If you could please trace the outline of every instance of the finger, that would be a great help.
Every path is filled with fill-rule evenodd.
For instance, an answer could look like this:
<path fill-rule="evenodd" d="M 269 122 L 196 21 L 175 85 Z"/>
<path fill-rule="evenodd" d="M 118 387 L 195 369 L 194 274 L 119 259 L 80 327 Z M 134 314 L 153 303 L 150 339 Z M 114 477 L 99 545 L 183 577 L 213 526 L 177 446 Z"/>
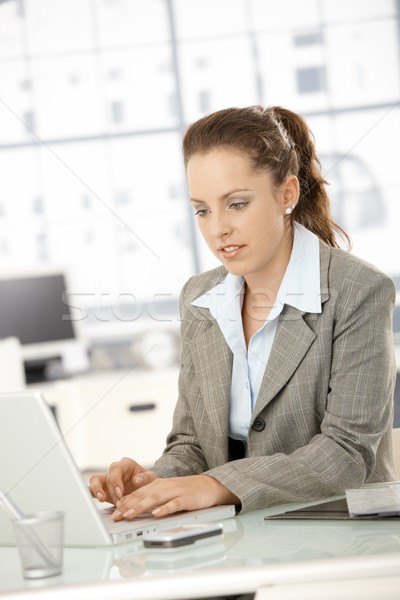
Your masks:
<path fill-rule="evenodd" d="M 162 505 L 152 510 L 152 514 L 157 518 L 162 517 L 179 512 L 185 510 L 184 503 L 183 499 L 181 497 L 177 497 Z"/>
<path fill-rule="evenodd" d="M 144 471 L 138 475 L 133 478 L 133 483 L 136 489 L 138 489 L 146 485 L 147 485 L 153 481 L 158 478 L 157 474 L 152 471 Z"/>
<path fill-rule="evenodd" d="M 89 484 L 89 489 L 93 497 L 97 498 L 101 502 L 108 500 L 108 491 L 105 484 L 106 474 L 95 474 L 90 477 Z"/>
<path fill-rule="evenodd" d="M 114 504 L 122 498 L 125 492 L 123 480 L 123 467 L 120 462 L 114 462 L 110 464 L 107 474 L 106 480 L 106 484 L 107 490 Z"/>
<path fill-rule="evenodd" d="M 145 512 L 149 511 L 155 507 L 154 501 L 150 498 L 144 498 L 140 500 L 135 495 L 135 491 L 133 493 L 125 497 L 118 503 L 117 508 L 112 515 L 113 520 L 117 521 L 126 519 L 129 520 L 139 516 Z"/>
<path fill-rule="evenodd" d="M 107 479 L 107 488 L 111 497 L 112 497 L 114 503 L 119 502 L 126 492 L 124 482 L 124 481 L 129 480 L 129 478 L 134 471 L 136 463 L 130 459 L 124 458 L 119 461 L 111 463 L 108 470 Z"/>
<path fill-rule="evenodd" d="M 139 516 L 145 513 L 153 510 L 162 504 L 172 499 L 176 494 L 172 487 L 160 488 L 157 484 L 160 480 L 158 480 L 133 492 L 122 499 L 112 516 L 114 520 L 120 520 L 125 519 L 130 520 Z"/>
<path fill-rule="evenodd" d="M 132 490 L 131 482 L 133 477 L 138 474 L 146 471 L 143 467 L 130 458 L 124 457 L 120 461 L 111 463 L 111 464 L 108 470 L 107 483 L 107 489 L 112 499 L 115 504 L 120 501 L 125 494 L 129 494 Z"/>

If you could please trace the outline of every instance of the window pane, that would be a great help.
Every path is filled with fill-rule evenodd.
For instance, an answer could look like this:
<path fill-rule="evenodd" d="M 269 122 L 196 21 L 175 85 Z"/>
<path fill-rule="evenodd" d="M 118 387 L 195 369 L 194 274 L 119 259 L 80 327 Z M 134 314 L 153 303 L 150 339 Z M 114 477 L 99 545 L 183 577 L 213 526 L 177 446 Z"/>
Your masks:
<path fill-rule="evenodd" d="M 299 93 L 304 94 L 318 92 L 326 90 L 325 81 L 325 71 L 323 67 L 316 66 L 318 67 L 311 67 L 298 69 L 296 73 L 297 87 Z"/>

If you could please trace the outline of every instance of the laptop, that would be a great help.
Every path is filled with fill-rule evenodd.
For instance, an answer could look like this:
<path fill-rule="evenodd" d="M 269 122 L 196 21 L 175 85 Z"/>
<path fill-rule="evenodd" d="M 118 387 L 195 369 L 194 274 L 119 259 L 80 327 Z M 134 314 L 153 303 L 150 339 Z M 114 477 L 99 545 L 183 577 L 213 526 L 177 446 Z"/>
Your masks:
<path fill-rule="evenodd" d="M 46 510 L 65 510 L 65 545 L 82 547 L 109 546 L 140 539 L 144 534 L 158 531 L 186 523 L 204 523 L 223 520 L 235 516 L 235 505 L 225 505 L 181 513 L 157 519 L 151 515 L 139 517 L 131 521 L 113 522 L 110 515 L 115 508 L 105 507 L 93 499 L 83 478 L 71 454 L 50 408 L 40 392 L 26 391 L 0 394 L 0 489 L 9 494 L 23 512 L 28 513 Z M 9 515 L 0 507 L 0 545 L 16 545 Z"/>

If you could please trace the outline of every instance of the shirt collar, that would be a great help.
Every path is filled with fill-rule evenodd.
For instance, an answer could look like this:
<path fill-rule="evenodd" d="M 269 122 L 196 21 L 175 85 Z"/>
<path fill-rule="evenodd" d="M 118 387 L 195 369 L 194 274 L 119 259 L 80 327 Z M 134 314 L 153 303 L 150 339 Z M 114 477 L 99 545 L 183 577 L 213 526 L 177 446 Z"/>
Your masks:
<path fill-rule="evenodd" d="M 292 306 L 303 312 L 314 313 L 318 313 L 322 312 L 321 301 L 320 278 L 320 249 L 318 237 L 313 233 L 298 223 L 294 223 L 294 236 L 292 252 L 287 268 L 278 293 L 278 297 L 281 302 Z"/>
<path fill-rule="evenodd" d="M 293 246 L 289 262 L 278 292 L 276 303 L 269 315 L 268 320 L 275 318 L 282 310 L 284 304 L 290 305 L 303 312 L 316 313 L 322 313 L 320 285 L 320 253 L 318 237 L 303 226 L 294 222 L 294 233 Z M 237 319 L 236 310 L 241 309 L 244 290 L 244 277 L 228 274 L 224 280 L 193 301 L 192 305 L 209 309 L 214 318 L 218 318 L 223 312 L 228 311 L 227 317 L 233 320 Z M 239 306 L 236 300 L 238 295 L 241 299 Z"/>
<path fill-rule="evenodd" d="M 230 320 L 235 320 L 237 310 L 238 306 L 236 300 L 239 295 L 240 299 L 239 308 L 241 309 L 244 291 L 244 281 L 243 277 L 233 275 L 229 272 L 225 279 L 214 287 L 192 302 L 192 305 L 209 309 L 215 320 L 223 313 L 227 312 L 226 317 Z"/>

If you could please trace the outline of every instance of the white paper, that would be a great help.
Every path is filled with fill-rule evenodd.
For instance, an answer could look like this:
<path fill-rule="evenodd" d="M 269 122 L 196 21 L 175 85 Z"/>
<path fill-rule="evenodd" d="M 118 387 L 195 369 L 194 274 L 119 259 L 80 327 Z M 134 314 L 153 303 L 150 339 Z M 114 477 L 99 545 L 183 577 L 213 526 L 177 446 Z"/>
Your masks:
<path fill-rule="evenodd" d="M 355 489 L 350 489 L 346 490 L 346 497 L 350 516 L 374 516 L 378 517 L 393 516 L 400 516 L 400 484 L 393 483 Z"/>

